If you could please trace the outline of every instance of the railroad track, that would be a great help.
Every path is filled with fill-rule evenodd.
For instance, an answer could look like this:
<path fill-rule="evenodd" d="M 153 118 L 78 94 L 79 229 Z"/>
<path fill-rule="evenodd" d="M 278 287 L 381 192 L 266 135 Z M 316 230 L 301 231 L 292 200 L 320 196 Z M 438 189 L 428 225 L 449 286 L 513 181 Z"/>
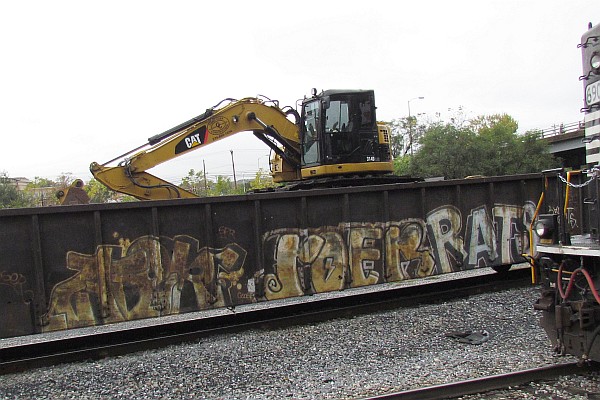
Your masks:
<path fill-rule="evenodd" d="M 53 340 L 9 346 L 0 348 L 0 374 L 11 373 L 63 363 L 115 356 L 192 341 L 218 333 L 233 332 L 257 327 L 272 328 L 346 317 L 405 306 L 449 300 L 455 298 L 528 285 L 530 276 L 528 269 L 517 269 L 504 274 L 489 274 L 451 280 L 424 279 L 423 284 L 414 286 L 392 285 L 384 289 L 362 293 L 352 290 L 345 291 L 332 298 L 318 295 L 292 302 L 277 302 L 263 303 L 264 308 L 247 310 L 244 306 L 225 314 L 162 324 L 149 324 L 133 328 L 120 329 Z"/>
<path fill-rule="evenodd" d="M 551 380 L 563 376 L 587 373 L 600 370 L 600 365 L 595 363 L 581 366 L 574 362 L 554 365 L 497 375 L 427 387 L 382 395 L 367 399 L 388 400 L 426 400 L 449 399 L 467 395 L 485 393 L 495 390 L 512 388 L 532 382 L 546 380 Z"/>

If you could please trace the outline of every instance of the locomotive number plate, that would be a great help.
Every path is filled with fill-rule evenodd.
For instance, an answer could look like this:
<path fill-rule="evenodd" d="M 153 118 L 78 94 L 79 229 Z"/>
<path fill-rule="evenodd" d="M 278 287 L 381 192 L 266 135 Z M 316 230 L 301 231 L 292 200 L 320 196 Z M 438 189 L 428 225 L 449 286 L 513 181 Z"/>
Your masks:
<path fill-rule="evenodd" d="M 585 92 L 586 96 L 586 102 L 588 106 L 600 102 L 600 80 L 595 82 L 594 82 L 586 86 Z"/>

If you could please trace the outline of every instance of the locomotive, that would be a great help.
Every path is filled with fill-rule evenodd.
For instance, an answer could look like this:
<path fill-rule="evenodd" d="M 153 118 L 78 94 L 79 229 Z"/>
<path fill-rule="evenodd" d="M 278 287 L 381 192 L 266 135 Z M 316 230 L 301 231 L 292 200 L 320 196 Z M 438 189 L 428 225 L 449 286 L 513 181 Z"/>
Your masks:
<path fill-rule="evenodd" d="M 590 24 L 578 45 L 582 51 L 583 73 L 580 79 L 583 83 L 585 96 L 583 109 L 585 134 L 583 141 L 586 145 L 586 164 L 579 170 L 552 170 L 543 172 L 543 188 L 532 224 L 532 234 L 537 236 L 532 258 L 534 267 L 534 279 L 540 280 L 542 291 L 534 307 L 542 313 L 540 323 L 555 347 L 555 352 L 560 355 L 569 354 L 579 357 L 583 361 L 600 361 L 600 188 L 598 182 L 600 175 L 600 26 Z"/>

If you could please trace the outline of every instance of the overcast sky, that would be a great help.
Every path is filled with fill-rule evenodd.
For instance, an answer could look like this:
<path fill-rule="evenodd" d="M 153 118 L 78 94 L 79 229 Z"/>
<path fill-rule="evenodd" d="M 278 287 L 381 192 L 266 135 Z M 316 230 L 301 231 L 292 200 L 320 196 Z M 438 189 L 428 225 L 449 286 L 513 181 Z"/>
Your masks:
<path fill-rule="evenodd" d="M 589 22 L 600 23 L 597 0 L 401 1 L 227 1 L 18 1 L 0 1 L 0 133 L 0 170 L 12 177 L 44 177 L 52 179 L 67 172 L 87 181 L 92 177 L 87 168 L 93 160 L 102 163 L 145 143 L 147 139 L 197 115 L 226 97 L 241 98 L 260 94 L 292 106 L 312 89 L 375 89 L 378 120 L 406 117 L 408 100 L 422 95 L 425 99 L 411 101 L 411 114 L 425 113 L 424 119 L 462 106 L 469 116 L 507 112 L 518 121 L 520 131 L 579 121 L 582 104 L 581 57 L 577 45 Z M 267 169 L 268 148 L 249 134 L 242 134 L 153 169 L 153 173 L 176 183 L 192 168 L 201 171 L 204 160 L 208 176 L 231 173 L 231 153 L 233 149 L 238 179 L 252 177 L 259 166 Z"/>

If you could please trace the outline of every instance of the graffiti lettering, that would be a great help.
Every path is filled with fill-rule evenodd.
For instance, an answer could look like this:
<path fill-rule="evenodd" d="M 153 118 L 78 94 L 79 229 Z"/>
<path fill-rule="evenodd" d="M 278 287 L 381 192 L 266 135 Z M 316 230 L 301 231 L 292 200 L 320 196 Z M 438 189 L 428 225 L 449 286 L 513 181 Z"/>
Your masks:
<path fill-rule="evenodd" d="M 12 286 L 16 286 L 24 284 L 28 281 L 27 280 L 25 276 L 19 273 L 13 272 L 14 273 L 9 273 L 5 271 L 0 271 L 0 284 L 7 284 Z"/>
<path fill-rule="evenodd" d="M 244 272 L 243 267 L 246 251 L 234 243 L 219 249 L 200 247 L 197 239 L 183 235 L 172 238 L 146 236 L 133 240 L 126 250 L 117 245 L 100 245 L 94 254 L 67 253 L 66 268 L 76 272 L 73 276 L 55 285 L 51 293 L 49 309 L 42 319 L 45 331 L 131 320 L 202 309 L 214 306 L 226 306 L 251 301 L 245 294 L 239 281 Z"/>
<path fill-rule="evenodd" d="M 0 297 L 6 299 L 6 302 L 10 304 L 14 301 L 23 304 L 32 300 L 33 295 L 33 291 L 25 289 L 27 282 L 27 278 L 23 274 L 15 272 L 0 271 L 0 285 L 7 285 L 10 290 L 6 291 L 1 291 Z"/>
<path fill-rule="evenodd" d="M 577 219 L 575 215 L 574 208 L 570 207 L 568 209 L 567 207 L 566 219 L 571 229 L 574 229 L 578 227 Z"/>
<path fill-rule="evenodd" d="M 265 286 L 265 295 L 268 300 L 290 297 L 300 296 L 304 293 L 300 280 L 297 262 L 299 255 L 299 249 L 301 241 L 300 234 L 280 234 L 276 232 L 265 238 L 265 246 L 273 248 L 272 252 L 265 251 L 265 255 L 274 257 L 266 262 L 270 264 L 265 264 L 273 272 L 269 273 L 264 276 Z"/>
<path fill-rule="evenodd" d="M 465 248 L 468 249 L 467 268 L 473 268 L 484 267 L 492 264 L 494 260 L 498 257 L 496 246 L 497 246 L 496 234 L 494 230 L 492 221 L 490 219 L 485 207 L 480 207 L 472 210 L 467 220 L 467 229 L 465 235 Z"/>
<path fill-rule="evenodd" d="M 529 241 L 528 228 L 535 212 L 535 206 L 529 203 L 522 207 L 507 205 L 496 205 L 493 209 L 493 218 L 498 240 L 497 247 L 500 252 L 500 264 L 508 264 L 516 262 L 521 258 L 521 254 L 529 248 Z"/>
<path fill-rule="evenodd" d="M 264 236 L 263 242 L 267 272 L 262 271 L 256 280 L 264 280 L 265 298 L 269 300 L 341 289 L 426 276 L 469 268 L 508 264 L 520 261 L 522 253 L 528 251 L 529 243 L 527 230 L 535 209 L 534 205 L 529 203 L 522 207 L 497 205 L 493 208 L 491 217 L 486 206 L 474 208 L 467 217 L 464 232 L 460 210 L 452 206 L 439 207 L 428 214 L 426 222 L 418 219 L 408 219 L 400 222 L 380 223 L 343 223 L 337 226 L 303 230 L 293 229 L 280 229 L 269 232 Z M 334 283 L 330 280 L 331 276 L 339 276 L 338 281 Z M 345 275 L 347 282 L 342 282 Z"/>
<path fill-rule="evenodd" d="M 462 226 L 460 210 L 453 206 L 447 206 L 438 208 L 427 214 L 427 230 L 429 239 L 431 243 L 436 265 L 439 270 L 437 273 L 446 273 L 459 270 L 463 266 L 464 261 L 468 254 L 464 249 L 464 241 L 459 235 Z"/>
<path fill-rule="evenodd" d="M 381 226 L 378 227 L 373 224 L 366 224 L 366 226 L 354 225 L 350 227 L 349 235 L 350 269 L 352 278 L 351 283 L 351 287 L 370 285 L 378 283 L 382 266 L 382 245 L 381 240 L 383 236 L 383 230 Z"/>
<path fill-rule="evenodd" d="M 224 238 L 228 238 L 235 239 L 236 231 L 233 229 L 226 227 L 222 226 L 218 228 L 218 233 L 219 237 Z"/>
<path fill-rule="evenodd" d="M 425 220 L 416 218 L 385 222 L 342 222 L 337 225 L 308 228 L 280 228 L 266 232 L 260 239 L 260 255 L 248 256 L 248 251 L 235 241 L 236 231 L 223 225 L 216 230 L 220 241 L 228 244 L 218 248 L 204 246 L 195 238 L 185 235 L 169 237 L 144 236 L 128 239 L 115 232 L 112 237 L 114 244 L 99 245 L 91 255 L 71 251 L 66 254 L 66 268 L 74 275 L 54 285 L 51 291 L 47 313 L 42 317 L 43 331 L 102 324 L 261 301 L 278 299 L 427 276 L 465 269 L 513 263 L 521 259 L 521 254 L 529 250 L 529 227 L 535 211 L 533 202 L 521 206 L 497 204 L 493 207 L 477 206 L 463 216 L 458 208 L 449 205 L 436 208 L 427 214 Z M 0 272 L 0 283 L 16 288 L 26 284 L 26 279 L 22 274 Z"/>
<path fill-rule="evenodd" d="M 559 214 L 560 208 L 559 206 L 550 206 L 549 204 L 548 209 L 548 213 L 553 214 Z"/>
<path fill-rule="evenodd" d="M 426 245 L 426 227 L 422 220 L 407 220 L 400 224 L 391 224 L 388 229 L 385 236 L 386 256 L 386 280 L 393 281 L 428 276 L 433 273 L 434 265 L 434 259 Z"/>
<path fill-rule="evenodd" d="M 2 306 L 2 313 L 0 313 L 4 319 L 4 323 L 0 324 L 0 337 L 7 337 L 19 335 L 32 330 L 31 322 L 31 313 L 32 309 L 31 304 L 34 298 L 34 291 L 28 288 L 28 281 L 26 276 L 18 272 L 14 272 L 2 270 L 0 273 L 0 303 Z"/>

